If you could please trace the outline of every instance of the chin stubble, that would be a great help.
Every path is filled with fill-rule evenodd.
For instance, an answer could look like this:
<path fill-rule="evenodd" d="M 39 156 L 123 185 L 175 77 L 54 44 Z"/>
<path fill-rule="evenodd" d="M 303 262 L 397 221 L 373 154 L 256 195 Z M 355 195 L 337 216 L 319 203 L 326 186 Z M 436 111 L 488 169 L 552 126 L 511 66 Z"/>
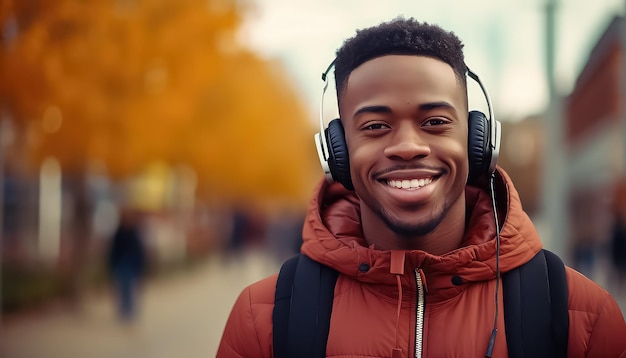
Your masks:
<path fill-rule="evenodd" d="M 423 236 L 428 234 L 435 230 L 448 212 L 449 207 L 446 202 L 443 208 L 439 214 L 433 217 L 428 221 L 417 224 L 404 223 L 397 220 L 391 215 L 383 209 L 379 210 L 379 214 L 388 227 L 395 233 L 402 237 L 409 239 L 419 236 Z"/>

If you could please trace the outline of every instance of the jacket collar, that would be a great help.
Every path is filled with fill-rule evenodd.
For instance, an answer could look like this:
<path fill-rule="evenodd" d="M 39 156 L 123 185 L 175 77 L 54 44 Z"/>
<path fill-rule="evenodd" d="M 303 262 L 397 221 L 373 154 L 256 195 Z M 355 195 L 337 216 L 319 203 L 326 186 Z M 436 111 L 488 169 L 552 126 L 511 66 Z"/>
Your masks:
<path fill-rule="evenodd" d="M 343 274 L 364 282 L 395 285 L 395 277 L 390 272 L 392 251 L 383 251 L 368 247 L 363 237 L 360 223 L 359 200 L 356 194 L 343 188 L 340 184 L 329 184 L 322 180 L 316 188 L 316 194 L 310 202 L 304 227 L 302 252 L 317 261 L 334 268 Z M 465 283 L 494 279 L 495 275 L 496 251 L 496 232 L 491 199 L 488 188 L 483 188 L 467 186 L 466 191 L 466 199 L 468 216 L 467 227 L 462 247 L 441 256 L 433 255 L 420 250 L 404 251 L 405 259 L 405 272 L 411 272 L 418 268 L 424 272 L 428 280 L 429 290 L 439 286 L 443 289 L 450 288 L 450 276 L 460 276 Z M 500 251 L 500 273 L 508 272 L 531 259 L 542 247 L 540 240 L 532 223 L 522 208 L 518 194 L 505 171 L 498 167 L 495 178 L 495 196 L 499 214 L 501 246 Z M 405 284 L 410 285 L 413 277 L 406 277 Z"/>

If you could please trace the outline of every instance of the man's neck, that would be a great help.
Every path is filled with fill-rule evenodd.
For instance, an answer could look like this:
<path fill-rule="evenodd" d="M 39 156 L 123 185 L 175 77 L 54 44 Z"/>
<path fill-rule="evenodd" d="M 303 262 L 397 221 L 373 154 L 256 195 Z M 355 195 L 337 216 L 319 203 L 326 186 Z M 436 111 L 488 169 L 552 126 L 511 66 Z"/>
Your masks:
<path fill-rule="evenodd" d="M 465 231 L 465 201 L 461 200 L 462 202 L 456 203 L 450 208 L 445 216 L 435 229 L 424 235 L 407 236 L 399 234 L 394 231 L 387 225 L 383 224 L 379 216 L 370 210 L 362 208 L 361 213 L 361 222 L 365 239 L 369 246 L 373 244 L 375 249 L 380 250 L 421 250 L 434 255 L 442 255 L 461 247 Z"/>

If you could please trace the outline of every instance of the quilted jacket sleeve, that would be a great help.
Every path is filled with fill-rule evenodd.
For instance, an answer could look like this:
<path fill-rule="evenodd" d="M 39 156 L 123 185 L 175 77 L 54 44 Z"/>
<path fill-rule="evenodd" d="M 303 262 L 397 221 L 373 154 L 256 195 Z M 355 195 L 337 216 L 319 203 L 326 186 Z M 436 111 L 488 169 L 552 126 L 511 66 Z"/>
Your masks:
<path fill-rule="evenodd" d="M 226 324 L 217 352 L 216 358 L 233 358 L 240 357 L 253 358 L 271 357 L 272 326 L 271 322 L 276 279 L 276 274 L 251 285 L 245 288 L 236 300 Z"/>
<path fill-rule="evenodd" d="M 569 312 L 570 324 L 569 331 L 568 357 L 594 358 L 609 357 L 626 357 L 626 325 L 623 314 L 615 300 L 606 290 L 574 270 L 568 268 L 567 273 L 569 296 Z"/>
<path fill-rule="evenodd" d="M 588 349 L 586 357 L 626 357 L 626 325 L 619 307 L 611 295 L 607 295 L 599 308 L 599 310 L 590 335 Z"/>

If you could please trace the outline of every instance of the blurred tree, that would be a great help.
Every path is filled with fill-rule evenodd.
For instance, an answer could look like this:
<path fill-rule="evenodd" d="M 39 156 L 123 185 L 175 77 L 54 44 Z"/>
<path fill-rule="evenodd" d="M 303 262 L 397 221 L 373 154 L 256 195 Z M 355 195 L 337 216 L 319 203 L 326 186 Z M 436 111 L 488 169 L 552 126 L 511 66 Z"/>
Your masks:
<path fill-rule="evenodd" d="M 209 195 L 264 197 L 273 196 L 304 198 L 317 178 L 311 128 L 301 105 L 279 64 L 261 60 L 236 41 L 242 13 L 250 10 L 237 0 L 54 0 L 6 0 L 0 6 L 0 112 L 10 117 L 27 140 L 30 159 L 35 169 L 46 156 L 57 156 L 65 173 L 83 173 L 92 162 L 102 162 L 110 175 L 119 178 L 132 175 L 156 160 L 189 166 L 197 172 L 199 192 Z"/>

